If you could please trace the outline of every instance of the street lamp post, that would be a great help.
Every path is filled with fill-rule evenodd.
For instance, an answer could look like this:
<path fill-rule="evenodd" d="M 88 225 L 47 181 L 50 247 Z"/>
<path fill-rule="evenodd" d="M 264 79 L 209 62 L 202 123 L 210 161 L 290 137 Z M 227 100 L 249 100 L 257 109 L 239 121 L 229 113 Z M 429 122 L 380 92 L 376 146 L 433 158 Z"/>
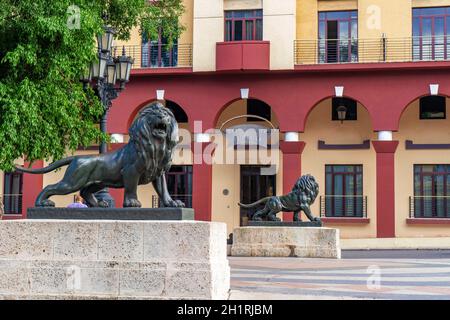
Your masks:
<path fill-rule="evenodd" d="M 123 47 L 122 57 L 114 57 L 112 53 L 112 45 L 114 34 L 114 30 L 110 27 L 105 26 L 104 33 L 97 36 L 98 50 L 98 59 L 94 62 L 91 65 L 82 76 L 81 80 L 86 89 L 90 84 L 94 89 L 102 104 L 103 108 L 103 114 L 100 123 L 100 129 L 102 133 L 107 133 L 107 115 L 113 100 L 117 98 L 119 93 L 125 88 L 125 84 L 129 81 L 131 66 L 134 60 L 130 57 L 126 56 L 125 47 Z M 96 193 L 95 195 L 101 206 L 115 207 L 114 200 L 109 193 L 108 189 L 104 188 Z M 99 149 L 100 154 L 107 153 L 107 143 L 101 142 Z"/>

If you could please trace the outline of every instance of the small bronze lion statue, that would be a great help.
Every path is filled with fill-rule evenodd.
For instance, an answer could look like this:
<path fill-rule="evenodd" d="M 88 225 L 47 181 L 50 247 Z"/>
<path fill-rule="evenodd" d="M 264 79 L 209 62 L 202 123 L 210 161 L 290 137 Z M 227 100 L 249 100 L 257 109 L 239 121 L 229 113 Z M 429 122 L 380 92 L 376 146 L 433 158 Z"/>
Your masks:
<path fill-rule="evenodd" d="M 170 168 L 174 149 L 178 142 L 178 125 L 172 112 L 160 103 L 154 103 L 141 111 L 129 130 L 130 141 L 123 147 L 113 152 L 99 155 L 88 155 L 68 157 L 55 162 L 45 168 L 34 170 L 16 166 L 17 171 L 35 174 L 41 174 L 50 172 L 65 165 L 69 165 L 62 180 L 58 183 L 46 186 L 37 197 L 35 206 L 47 207 L 56 205 L 48 198 L 54 195 L 64 195 L 79 191 L 81 195 L 90 207 L 108 207 L 107 202 L 97 200 L 93 194 L 106 187 L 125 189 L 123 207 L 142 207 L 137 198 L 137 186 L 151 182 L 161 200 L 161 205 L 167 207 L 185 207 L 182 202 L 171 198 L 167 189 L 165 174 Z"/>
<path fill-rule="evenodd" d="M 239 203 L 239 206 L 246 208 L 253 208 L 261 204 L 265 204 L 264 208 L 256 212 L 253 216 L 251 220 L 260 221 L 265 218 L 269 221 L 280 221 L 280 219 L 275 215 L 280 212 L 294 212 L 293 221 L 299 221 L 299 212 L 303 211 L 310 221 L 320 221 L 320 218 L 313 216 L 310 209 L 310 205 L 315 201 L 319 191 L 319 186 L 314 177 L 308 174 L 299 178 L 295 184 L 291 192 L 286 195 L 266 197 L 258 201 L 251 204 L 245 204 Z"/>

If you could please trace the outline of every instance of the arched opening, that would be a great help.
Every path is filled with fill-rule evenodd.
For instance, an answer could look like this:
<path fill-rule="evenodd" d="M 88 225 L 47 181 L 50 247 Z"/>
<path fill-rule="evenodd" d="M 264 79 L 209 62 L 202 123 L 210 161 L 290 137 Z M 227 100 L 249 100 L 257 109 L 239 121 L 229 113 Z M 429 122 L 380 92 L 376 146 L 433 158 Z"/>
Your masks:
<path fill-rule="evenodd" d="M 397 205 L 397 211 L 403 220 L 410 218 L 450 218 L 450 121 L 449 117 L 450 107 L 450 98 L 442 95 L 426 95 L 413 100 L 404 110 L 399 121 L 399 129 L 394 138 L 399 141 L 399 147 L 396 153 L 396 194 L 400 195 Z M 410 229 L 400 226 L 398 232 L 408 237 L 412 233 Z"/>
<path fill-rule="evenodd" d="M 238 206 L 238 202 L 251 203 L 263 197 L 282 193 L 281 178 L 279 171 L 279 157 L 278 148 L 273 148 L 276 152 L 271 150 L 274 144 L 278 145 L 278 131 L 279 125 L 278 118 L 269 104 L 259 99 L 250 98 L 234 100 L 225 105 L 217 116 L 215 127 L 224 140 L 219 153 L 217 146 L 215 153 L 216 160 L 220 156 L 222 161 L 215 161 L 213 165 L 213 184 L 212 189 L 218 191 L 213 193 L 212 204 L 213 220 L 227 223 L 229 233 L 233 232 L 233 228 L 247 224 L 249 218 L 255 210 L 242 209 Z M 265 161 L 277 157 L 274 161 Z M 264 160 L 262 155 L 267 156 Z"/>
<path fill-rule="evenodd" d="M 351 97 L 328 97 L 318 102 L 311 110 L 306 120 L 305 131 L 299 135 L 301 140 L 307 143 L 302 155 L 302 174 L 312 174 L 318 182 L 320 187 L 319 196 L 312 207 L 315 214 L 338 222 L 350 218 L 363 220 L 367 218 L 374 219 L 376 215 L 376 158 L 371 147 L 371 140 L 376 139 L 376 135 L 373 131 L 371 116 L 365 106 Z M 357 230 L 365 237 L 372 237 L 376 235 L 376 223 L 362 224 L 362 228 Z M 339 227 L 345 237 L 349 236 L 353 231 L 352 227 L 341 223 Z"/>

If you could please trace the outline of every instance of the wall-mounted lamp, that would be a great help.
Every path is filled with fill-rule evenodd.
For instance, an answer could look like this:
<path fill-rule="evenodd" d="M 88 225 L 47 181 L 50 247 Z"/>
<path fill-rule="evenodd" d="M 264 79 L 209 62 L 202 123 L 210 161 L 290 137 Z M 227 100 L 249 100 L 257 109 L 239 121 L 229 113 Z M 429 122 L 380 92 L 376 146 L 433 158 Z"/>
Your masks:
<path fill-rule="evenodd" d="M 164 100 L 165 90 L 156 90 L 156 92 L 157 100 L 161 101 Z"/>
<path fill-rule="evenodd" d="M 343 97 L 344 90 L 344 86 L 335 86 L 335 96 L 338 97 Z"/>
<path fill-rule="evenodd" d="M 439 84 L 430 84 L 430 95 L 438 95 L 439 89 Z"/>
<path fill-rule="evenodd" d="M 343 105 L 339 105 L 336 110 L 337 111 L 338 119 L 339 120 L 341 121 L 341 125 L 345 119 L 346 120 L 347 111 L 347 107 L 346 107 Z"/>
<path fill-rule="evenodd" d="M 242 88 L 240 89 L 241 93 L 241 99 L 248 99 L 249 97 L 249 88 Z"/>

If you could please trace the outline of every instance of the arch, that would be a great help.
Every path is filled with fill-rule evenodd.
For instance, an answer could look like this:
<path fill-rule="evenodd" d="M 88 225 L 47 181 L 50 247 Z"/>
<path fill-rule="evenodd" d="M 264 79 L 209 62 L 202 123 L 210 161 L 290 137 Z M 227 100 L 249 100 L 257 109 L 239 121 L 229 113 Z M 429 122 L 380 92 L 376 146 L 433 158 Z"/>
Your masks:
<path fill-rule="evenodd" d="M 424 97 L 433 96 L 428 91 L 428 93 L 420 95 L 415 97 L 406 104 L 404 105 L 399 114 L 399 116 L 397 120 L 398 126 L 397 124 L 398 129 L 400 127 L 400 123 L 403 116 L 408 108 L 411 107 L 414 102 Z M 450 95 L 440 93 L 436 96 L 444 97 L 448 99 L 450 98 Z"/>
<path fill-rule="evenodd" d="M 262 102 L 266 105 L 270 107 L 271 112 L 274 116 L 276 118 L 276 122 L 280 121 L 278 116 L 270 104 L 263 100 L 252 96 L 251 96 L 247 99 L 236 98 L 228 102 L 221 107 L 217 112 L 215 116 L 214 121 L 213 123 L 215 128 L 222 127 L 223 127 L 219 122 L 220 117 L 222 116 L 223 112 L 233 104 L 238 101 L 245 100 L 254 100 Z M 240 118 L 244 117 L 249 118 L 251 117 L 256 118 L 260 118 L 259 116 L 251 115 L 246 112 L 237 116 Z M 271 127 L 275 127 L 272 120 L 270 120 L 264 119 L 265 122 L 269 122 L 271 126 Z M 233 117 L 229 119 L 226 119 L 224 123 L 230 122 L 232 120 L 237 119 L 236 116 Z"/>
<path fill-rule="evenodd" d="M 302 126 L 303 130 L 305 130 L 308 119 L 313 110 L 317 108 L 321 103 L 327 100 L 334 98 L 336 98 L 336 96 L 330 95 L 319 100 L 308 109 L 304 118 L 303 117 L 303 122 Z M 345 98 L 350 99 L 356 101 L 358 105 L 362 106 L 367 112 L 368 113 L 370 118 L 371 128 L 373 131 L 374 122 L 374 118 L 372 114 L 370 109 L 365 106 L 365 104 L 360 101 L 360 100 L 348 95 L 343 95 L 342 98 Z"/>
<path fill-rule="evenodd" d="M 131 112 L 127 122 L 127 128 L 130 128 L 134 120 L 140 111 L 147 106 L 156 101 L 159 101 L 155 98 L 145 101 L 146 102 L 140 104 Z M 172 107 L 176 112 L 180 113 L 180 117 L 182 117 L 187 120 L 182 123 L 190 123 L 190 119 L 191 119 L 185 109 L 184 109 L 176 102 L 172 100 L 166 99 L 165 100 L 166 103 L 169 102 L 172 108 L 169 107 L 173 112 Z M 176 120 L 179 122 L 179 119 Z M 174 114 L 175 116 L 175 111 Z"/>

